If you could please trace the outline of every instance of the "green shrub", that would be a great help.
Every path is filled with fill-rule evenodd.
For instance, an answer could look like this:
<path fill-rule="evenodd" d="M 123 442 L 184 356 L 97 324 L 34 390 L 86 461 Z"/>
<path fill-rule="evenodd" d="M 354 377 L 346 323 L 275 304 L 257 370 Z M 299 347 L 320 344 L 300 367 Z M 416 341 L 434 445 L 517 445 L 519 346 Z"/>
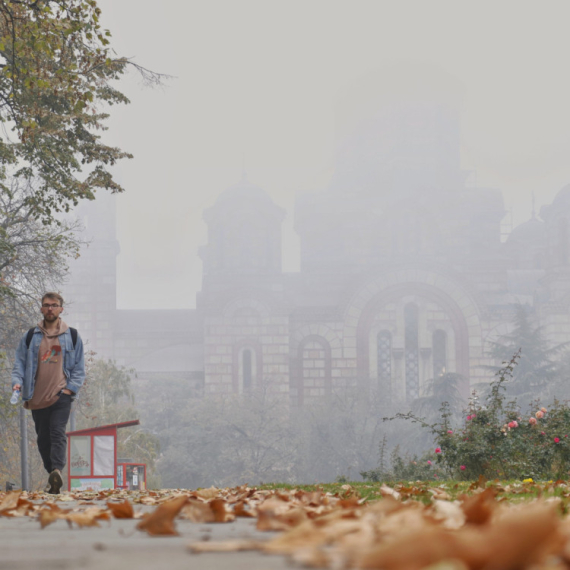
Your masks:
<path fill-rule="evenodd" d="M 448 404 L 444 402 L 440 410 L 440 420 L 436 423 L 430 424 L 411 413 L 397 415 L 386 420 L 401 418 L 420 423 L 425 428 L 431 431 L 435 441 L 435 448 L 421 460 L 426 461 L 435 453 L 435 464 L 444 477 L 456 479 L 473 480 L 482 475 L 488 479 L 524 479 L 547 480 L 568 479 L 570 471 L 570 409 L 568 402 L 554 401 L 547 410 L 538 401 L 532 402 L 528 410 L 523 414 L 515 399 L 506 401 L 505 384 L 512 376 L 520 354 L 518 352 L 507 365 L 497 373 L 497 378 L 491 384 L 487 397 L 481 403 L 475 392 L 471 397 L 461 425 L 455 427 L 451 420 L 452 415 Z M 391 470 L 394 474 L 401 471 L 401 459 L 398 454 L 393 458 Z M 371 474 L 366 472 L 362 476 Z"/>

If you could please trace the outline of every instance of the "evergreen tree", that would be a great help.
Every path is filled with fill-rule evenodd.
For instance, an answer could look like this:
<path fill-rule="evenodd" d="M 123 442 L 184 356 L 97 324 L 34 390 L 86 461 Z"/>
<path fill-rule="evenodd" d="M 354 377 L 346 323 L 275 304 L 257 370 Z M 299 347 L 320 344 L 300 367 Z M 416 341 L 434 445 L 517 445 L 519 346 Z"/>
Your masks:
<path fill-rule="evenodd" d="M 552 396 L 557 397 L 552 391 L 560 381 L 563 370 L 560 358 L 568 343 L 553 345 L 544 337 L 543 328 L 534 323 L 529 311 L 525 306 L 518 304 L 515 308 L 515 314 L 513 320 L 513 330 L 508 334 L 504 335 L 496 342 L 492 343 L 489 354 L 501 363 L 509 362 L 514 355 L 520 351 L 520 358 L 511 378 L 506 385 L 508 395 L 517 398 L 519 405 L 524 406 L 537 399 Z M 496 372 L 499 367 L 493 368 Z"/>
<path fill-rule="evenodd" d="M 465 385 L 465 378 L 461 374 L 455 373 L 443 373 L 427 382 L 424 390 L 422 396 L 416 399 L 412 404 L 413 411 L 418 415 L 423 416 L 431 420 L 439 416 L 439 411 L 443 403 L 447 402 L 452 415 L 458 417 L 466 404 L 466 398 L 462 391 L 462 385 Z"/>

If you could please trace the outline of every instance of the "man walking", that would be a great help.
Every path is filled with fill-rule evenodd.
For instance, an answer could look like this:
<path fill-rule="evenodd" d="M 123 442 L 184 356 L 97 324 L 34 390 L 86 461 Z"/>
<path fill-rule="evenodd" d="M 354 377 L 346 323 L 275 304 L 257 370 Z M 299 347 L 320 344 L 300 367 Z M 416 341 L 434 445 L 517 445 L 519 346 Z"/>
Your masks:
<path fill-rule="evenodd" d="M 66 450 L 67 446 L 66 427 L 70 415 L 72 402 L 84 382 L 85 375 L 83 343 L 76 330 L 67 326 L 60 317 L 63 310 L 63 299 L 59 294 L 50 292 L 42 297 L 41 312 L 44 318 L 22 338 L 17 348 L 12 377 L 12 390 L 21 390 L 25 408 L 31 410 L 37 436 L 38 448 L 45 468 L 49 475 L 46 492 L 58 495 L 63 483 L 61 474 L 66 462 Z"/>

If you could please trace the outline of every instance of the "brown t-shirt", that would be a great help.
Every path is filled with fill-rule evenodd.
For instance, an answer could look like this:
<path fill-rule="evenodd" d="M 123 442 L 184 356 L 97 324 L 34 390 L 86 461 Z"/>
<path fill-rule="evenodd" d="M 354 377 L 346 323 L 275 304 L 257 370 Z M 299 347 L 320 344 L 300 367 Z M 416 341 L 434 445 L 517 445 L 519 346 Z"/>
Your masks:
<path fill-rule="evenodd" d="M 44 334 L 39 347 L 38 365 L 35 382 L 34 393 L 32 399 L 23 404 L 26 409 L 34 410 L 46 408 L 54 404 L 58 399 L 60 391 L 66 388 L 67 384 L 67 380 L 63 371 L 63 361 L 61 348 L 58 336 L 67 330 L 68 326 L 60 318 L 58 327 L 53 333 L 48 333 L 44 327 L 44 321 L 37 324 Z"/>

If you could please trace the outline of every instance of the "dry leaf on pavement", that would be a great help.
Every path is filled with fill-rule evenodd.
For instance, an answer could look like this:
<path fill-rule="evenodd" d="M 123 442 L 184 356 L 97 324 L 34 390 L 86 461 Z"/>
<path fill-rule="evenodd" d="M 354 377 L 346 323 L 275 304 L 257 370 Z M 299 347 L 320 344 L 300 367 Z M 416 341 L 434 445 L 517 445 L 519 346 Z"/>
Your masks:
<path fill-rule="evenodd" d="M 255 518 L 257 517 L 257 513 L 256 509 L 252 508 L 248 505 L 242 501 L 238 501 L 234 506 L 234 513 L 236 517 L 242 517 Z"/>
<path fill-rule="evenodd" d="M 130 519 L 134 517 L 134 511 L 132 505 L 126 498 L 123 502 L 118 503 L 114 503 L 110 501 L 107 502 L 107 506 L 111 512 L 114 517 L 118 519 Z"/>
<path fill-rule="evenodd" d="M 187 502 L 182 509 L 181 516 L 195 523 L 209 523 L 214 522 L 215 516 L 209 504 L 193 498 L 189 498 Z"/>
<path fill-rule="evenodd" d="M 214 522 L 219 523 L 223 523 L 230 522 L 234 521 L 236 517 L 233 513 L 228 510 L 227 506 L 227 502 L 223 499 L 214 499 L 208 503 L 214 515 Z"/>
<path fill-rule="evenodd" d="M 57 520 L 63 517 L 63 511 L 57 507 L 55 508 L 45 508 L 39 511 L 38 517 L 42 529 L 51 524 Z"/>
<path fill-rule="evenodd" d="M 188 501 L 188 497 L 184 495 L 168 501 L 160 505 L 150 514 L 142 519 L 137 525 L 137 529 L 146 531 L 150 535 L 177 535 L 174 520 L 184 506 Z"/>
<path fill-rule="evenodd" d="M 220 490 L 215 487 L 210 487 L 212 488 L 204 489 L 199 489 L 192 494 L 195 495 L 199 497 L 207 500 L 216 498 L 219 494 Z"/>
<path fill-rule="evenodd" d="M 18 502 L 22 491 L 11 491 L 5 496 L 0 504 L 0 516 L 3 516 L 5 512 L 9 510 L 14 509 L 18 506 Z"/>

